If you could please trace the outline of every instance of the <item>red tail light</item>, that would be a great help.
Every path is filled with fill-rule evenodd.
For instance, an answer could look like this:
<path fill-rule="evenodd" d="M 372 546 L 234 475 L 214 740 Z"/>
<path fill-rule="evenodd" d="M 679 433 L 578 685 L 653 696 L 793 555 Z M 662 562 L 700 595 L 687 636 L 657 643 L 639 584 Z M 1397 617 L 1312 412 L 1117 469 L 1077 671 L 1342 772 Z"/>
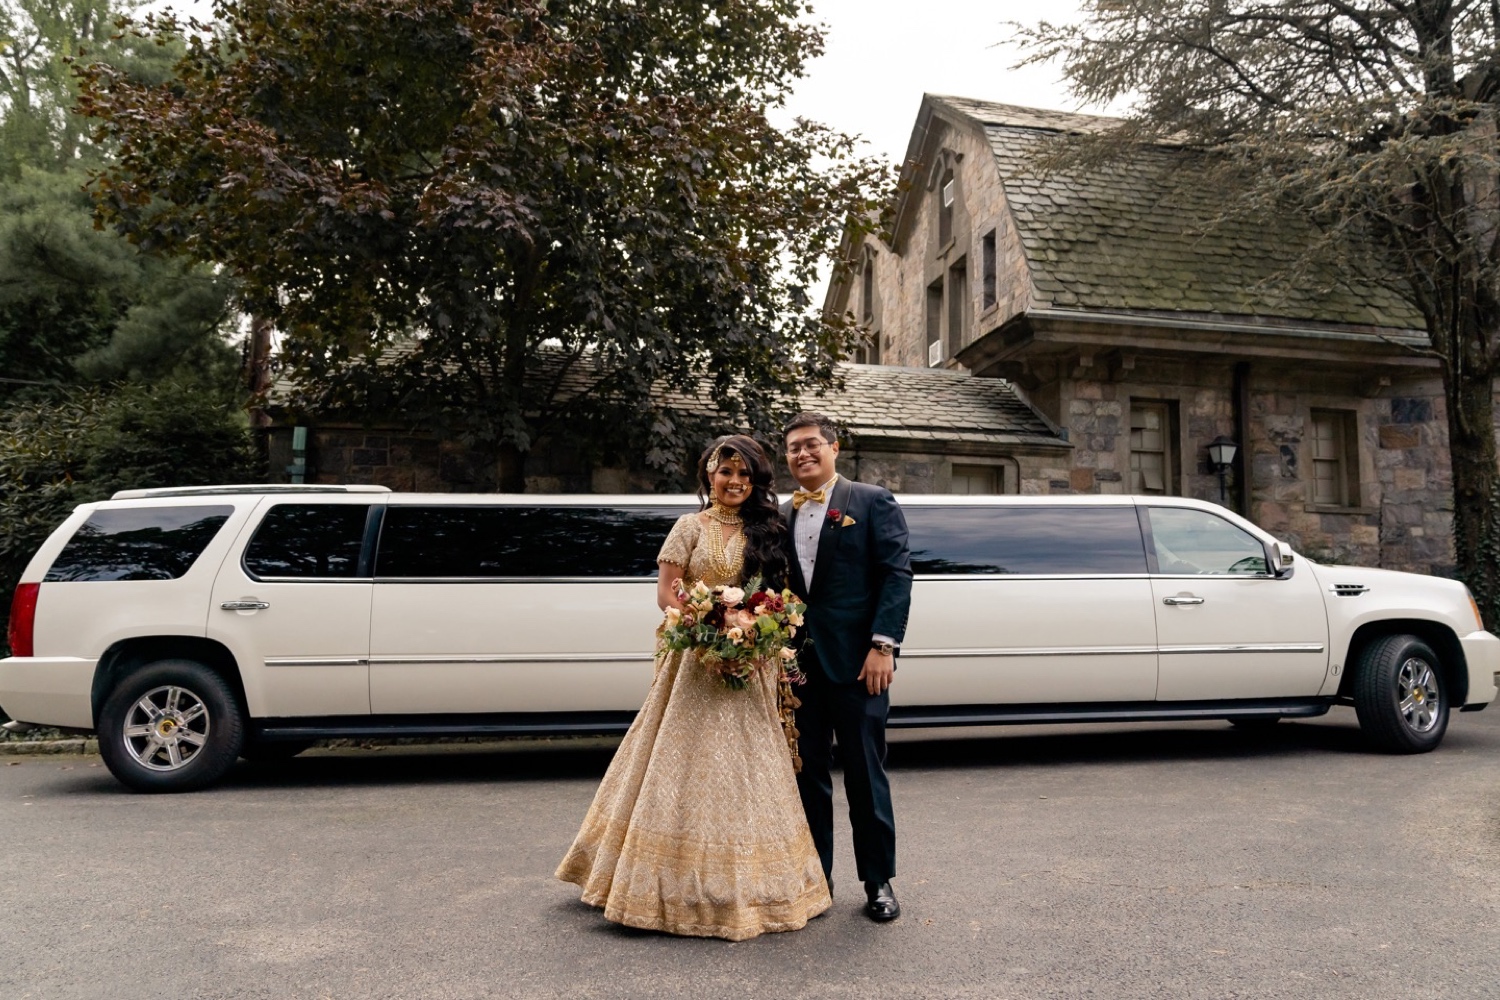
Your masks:
<path fill-rule="evenodd" d="M 30 657 L 34 655 L 34 630 L 35 616 L 40 583 L 22 583 L 17 585 L 11 605 L 9 621 L 8 642 L 12 656 L 21 657 Z"/>

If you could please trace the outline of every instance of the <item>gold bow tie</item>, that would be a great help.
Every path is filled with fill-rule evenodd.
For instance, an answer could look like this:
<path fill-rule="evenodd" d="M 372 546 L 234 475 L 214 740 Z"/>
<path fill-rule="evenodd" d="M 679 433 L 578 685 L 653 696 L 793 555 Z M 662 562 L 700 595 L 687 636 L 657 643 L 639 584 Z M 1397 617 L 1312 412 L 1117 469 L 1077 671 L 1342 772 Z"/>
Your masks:
<path fill-rule="evenodd" d="M 799 510 L 806 502 L 827 503 L 827 492 L 824 488 L 813 491 L 797 489 L 793 493 L 792 502 L 794 510 Z"/>

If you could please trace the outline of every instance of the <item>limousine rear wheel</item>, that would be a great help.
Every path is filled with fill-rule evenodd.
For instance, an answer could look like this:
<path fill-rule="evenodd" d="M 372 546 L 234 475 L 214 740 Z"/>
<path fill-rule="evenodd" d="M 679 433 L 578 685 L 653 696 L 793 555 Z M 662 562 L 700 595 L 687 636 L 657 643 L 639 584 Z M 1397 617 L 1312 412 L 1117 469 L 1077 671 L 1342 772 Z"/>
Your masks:
<path fill-rule="evenodd" d="M 179 792 L 203 788 L 219 780 L 238 757 L 244 740 L 244 718 L 236 697 L 223 677 L 202 664 L 188 660 L 160 660 L 131 673 L 116 686 L 105 702 L 99 718 L 99 751 L 110 771 L 125 785 L 144 792 Z"/>
<path fill-rule="evenodd" d="M 1361 729 L 1378 748 L 1392 753 L 1418 753 L 1433 750 L 1443 739 L 1449 716 L 1449 704 L 1438 657 L 1427 643 L 1413 635 L 1395 635 L 1378 639 L 1365 648 L 1359 658 L 1353 693 L 1355 706 Z"/>

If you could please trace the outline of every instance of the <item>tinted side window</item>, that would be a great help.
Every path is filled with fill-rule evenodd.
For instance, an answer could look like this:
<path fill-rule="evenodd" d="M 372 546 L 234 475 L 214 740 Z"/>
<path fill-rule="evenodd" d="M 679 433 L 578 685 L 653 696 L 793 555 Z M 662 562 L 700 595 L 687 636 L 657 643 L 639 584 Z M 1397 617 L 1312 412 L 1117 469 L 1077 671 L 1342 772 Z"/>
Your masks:
<path fill-rule="evenodd" d="M 919 574 L 1145 574 L 1147 570 L 1144 546 L 1134 507 L 912 507 L 904 509 L 909 528 L 913 570 Z"/>
<path fill-rule="evenodd" d="M 357 578 L 369 506 L 357 504 L 288 504 L 271 506 L 245 550 L 244 563 L 247 572 L 256 577 L 313 578 Z"/>
<path fill-rule="evenodd" d="M 1158 571 L 1164 574 L 1263 574 L 1268 572 L 1264 547 L 1258 539 L 1220 517 L 1204 511 L 1180 508 L 1151 507 L 1149 513 Z"/>
<path fill-rule="evenodd" d="M 683 508 L 656 508 L 392 506 L 385 512 L 375 573 L 384 578 L 465 577 L 652 577 L 657 574 L 656 556 L 665 537 Z"/>
<path fill-rule="evenodd" d="M 185 574 L 234 511 L 232 506 L 175 506 L 171 507 L 96 510 L 67 543 L 43 579 L 47 581 L 173 580 Z"/>

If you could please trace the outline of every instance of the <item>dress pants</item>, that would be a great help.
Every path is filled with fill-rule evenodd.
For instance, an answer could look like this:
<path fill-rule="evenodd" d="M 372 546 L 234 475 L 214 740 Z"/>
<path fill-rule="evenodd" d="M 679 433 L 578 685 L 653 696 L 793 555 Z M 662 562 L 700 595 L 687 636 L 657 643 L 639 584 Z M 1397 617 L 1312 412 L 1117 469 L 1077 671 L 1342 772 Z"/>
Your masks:
<path fill-rule="evenodd" d="M 886 756 L 885 728 L 889 709 L 889 692 L 871 697 L 863 683 L 840 684 L 830 681 L 816 662 L 804 666 L 809 681 L 796 691 L 803 704 L 796 712 L 802 770 L 798 777 L 798 788 L 825 875 L 831 875 L 833 860 L 833 791 L 831 769 L 834 736 L 849 806 L 858 876 L 862 882 L 885 882 L 895 875 L 895 830 L 889 783 L 884 767 Z"/>

